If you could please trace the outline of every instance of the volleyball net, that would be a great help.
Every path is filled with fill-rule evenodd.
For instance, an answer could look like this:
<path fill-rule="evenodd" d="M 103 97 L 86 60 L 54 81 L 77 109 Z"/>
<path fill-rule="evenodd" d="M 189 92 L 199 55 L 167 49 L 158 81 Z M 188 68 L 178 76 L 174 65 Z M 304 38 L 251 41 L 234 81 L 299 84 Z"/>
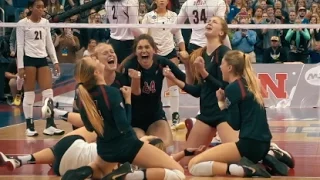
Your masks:
<path fill-rule="evenodd" d="M 261 59 L 265 50 L 262 45 L 260 48 L 256 43 L 265 43 L 262 41 L 271 41 L 271 35 L 262 37 L 268 38 L 267 40 L 259 39 L 257 35 L 257 40 L 254 46 L 254 52 L 258 62 L 253 66 L 258 75 L 263 87 L 267 90 L 264 94 L 265 102 L 266 107 L 274 108 L 295 107 L 293 108 L 312 107 L 320 107 L 320 68 L 319 64 L 279 64 L 273 63 L 267 64 L 263 64 Z M 64 39 L 57 44 L 56 51 L 59 58 L 61 69 L 61 75 L 57 77 L 53 75 L 54 80 L 55 102 L 59 102 L 61 106 L 71 107 L 73 102 L 75 83 L 73 76 L 74 64 L 67 61 L 62 61 L 62 59 L 75 58 L 74 60 L 69 59 L 72 63 L 83 56 L 90 43 L 90 39 L 94 39 L 98 42 L 106 42 L 109 37 L 108 30 L 111 28 L 153 28 L 170 29 L 174 28 L 181 29 L 187 45 L 192 29 L 204 28 L 206 25 L 176 24 L 177 25 L 167 24 L 107 24 L 63 23 L 51 23 L 45 26 L 41 25 L 26 25 L 30 27 L 40 26 L 43 27 L 50 27 L 53 39 L 64 33 L 64 29 L 72 29 L 74 35 L 78 40 L 77 49 L 72 51 Z M 282 33 L 290 29 L 319 29 L 319 24 L 229 24 L 229 37 L 232 45 L 234 32 L 244 30 L 251 30 L 257 32 L 263 29 L 267 32 L 273 30 L 279 31 L 279 44 L 284 39 L 280 36 L 286 36 Z M 199 100 L 181 91 L 180 106 L 186 106 L 199 107 Z M 0 27 L 8 29 L 18 27 L 18 23 L 0 23 Z M 41 105 L 41 92 L 38 90 L 39 102 L 34 105 Z M 166 87 L 163 90 L 163 98 L 168 93 Z M 184 71 L 184 65 L 179 65 L 180 69 Z M 164 88 L 166 85 L 166 81 L 164 81 Z M 238 49 L 236 46 L 232 49 Z M 290 43 L 288 49 L 290 51 Z"/>

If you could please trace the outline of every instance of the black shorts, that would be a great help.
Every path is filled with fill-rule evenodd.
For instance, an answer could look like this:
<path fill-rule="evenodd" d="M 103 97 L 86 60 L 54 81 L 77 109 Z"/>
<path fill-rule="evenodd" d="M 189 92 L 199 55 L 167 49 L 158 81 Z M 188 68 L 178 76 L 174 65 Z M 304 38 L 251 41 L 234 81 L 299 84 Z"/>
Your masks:
<path fill-rule="evenodd" d="M 168 59 L 170 59 L 178 57 L 177 54 L 177 53 L 176 49 L 173 49 L 170 53 L 165 56 L 162 56 Z"/>
<path fill-rule="evenodd" d="M 193 51 L 198 49 L 202 47 L 191 43 L 189 43 L 188 48 L 188 52 L 190 55 Z"/>
<path fill-rule="evenodd" d="M 133 128 L 137 128 L 141 129 L 146 132 L 151 124 L 152 124 L 157 121 L 162 120 L 167 121 L 167 119 L 165 113 L 163 109 L 162 109 L 157 113 L 152 114 L 154 115 L 148 115 L 137 117 L 132 117 L 131 125 Z"/>
<path fill-rule="evenodd" d="M 221 113 L 215 113 L 209 116 L 205 115 L 204 115 L 200 113 L 196 117 L 196 119 L 214 128 L 215 128 L 221 123 L 226 122 L 226 120 L 225 116 Z"/>
<path fill-rule="evenodd" d="M 250 139 L 239 139 L 239 141 L 235 143 L 237 147 L 241 156 L 241 157 L 245 157 L 252 161 L 254 163 L 256 163 L 264 158 L 267 154 L 270 148 L 270 142 L 266 142 Z"/>
<path fill-rule="evenodd" d="M 97 146 L 98 154 L 104 161 L 114 163 L 122 163 L 122 164 L 126 162 L 132 163 L 136 156 L 140 150 L 144 143 L 138 139 L 134 131 L 132 130 L 127 133 L 121 136 L 110 141 L 105 142 L 97 140 Z"/>
<path fill-rule="evenodd" d="M 39 68 L 48 66 L 48 62 L 46 58 L 35 58 L 27 56 L 24 56 L 23 60 L 24 62 L 24 67 L 32 67 Z"/>
<path fill-rule="evenodd" d="M 133 50 L 133 45 L 134 41 L 132 40 L 127 40 L 123 41 L 117 40 L 111 38 L 110 37 L 109 42 L 112 46 L 115 51 L 115 54 L 117 54 L 118 61 L 118 65 L 119 64 L 127 57 L 131 54 L 132 54 Z"/>
<path fill-rule="evenodd" d="M 72 136 L 67 136 L 63 138 L 54 146 L 51 149 L 54 155 L 55 159 L 55 160 L 52 166 L 53 170 L 56 175 L 60 176 L 59 168 L 61 160 L 65 153 L 71 146 L 76 140 L 80 139 L 85 141 L 85 140 L 82 136 L 78 135 L 70 135 Z"/>

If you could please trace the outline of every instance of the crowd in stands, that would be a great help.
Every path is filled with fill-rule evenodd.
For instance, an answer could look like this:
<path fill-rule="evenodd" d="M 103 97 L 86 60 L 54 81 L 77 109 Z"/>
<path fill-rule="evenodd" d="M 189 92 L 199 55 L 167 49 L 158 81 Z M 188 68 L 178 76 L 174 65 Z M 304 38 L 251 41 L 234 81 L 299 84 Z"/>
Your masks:
<path fill-rule="evenodd" d="M 260 29 L 256 30 L 246 29 L 230 29 L 229 36 L 233 50 L 234 49 L 240 50 L 248 54 L 258 63 L 280 63 L 287 62 L 320 63 L 320 27 L 316 29 Z M 225 0 L 227 7 L 225 18 L 229 24 L 270 24 L 270 28 L 276 24 L 320 24 L 320 0 Z M 107 41 L 110 35 L 108 29 L 66 29 L 52 29 L 52 36 L 54 44 L 56 48 L 58 58 L 60 63 L 73 63 L 80 57 L 90 55 L 97 43 Z M 0 28 L 0 63 L 9 63 L 16 57 L 16 36 L 14 28 Z M 4 10 L 5 14 L 4 19 L 0 20 L 6 22 L 16 22 L 25 17 L 28 13 L 27 5 L 29 0 L 0 0 L 0 7 Z M 43 17 L 50 19 L 55 15 L 62 13 L 85 3 L 90 2 L 90 0 L 44 0 L 46 7 L 46 12 Z M 102 5 L 68 18 L 65 22 L 72 23 L 87 23 L 92 24 L 107 23 L 105 10 Z M 145 14 L 151 10 L 154 6 L 153 0 L 139 0 L 140 5 L 139 14 L 139 20 L 142 20 Z M 185 1 L 173 0 L 169 0 L 169 9 L 179 14 L 180 5 Z M 183 30 L 182 32 L 184 39 L 187 45 L 192 30 Z M 0 79 L 3 76 L 2 69 Z"/>

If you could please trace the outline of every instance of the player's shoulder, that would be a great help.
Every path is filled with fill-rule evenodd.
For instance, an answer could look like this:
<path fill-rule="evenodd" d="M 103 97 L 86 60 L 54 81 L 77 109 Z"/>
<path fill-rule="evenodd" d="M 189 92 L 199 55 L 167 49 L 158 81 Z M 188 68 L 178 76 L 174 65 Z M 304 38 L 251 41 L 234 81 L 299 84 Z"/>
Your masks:
<path fill-rule="evenodd" d="M 240 88 L 240 86 L 244 85 L 245 82 L 242 82 L 245 80 L 241 79 L 238 79 L 230 83 L 226 86 L 225 91 L 229 93 L 232 92 L 230 93 L 235 93 L 239 91 L 241 91 Z"/>
<path fill-rule="evenodd" d="M 22 19 L 17 22 L 17 24 L 23 24 L 27 22 L 28 18 L 26 17 Z"/>
<path fill-rule="evenodd" d="M 130 69 L 128 68 L 136 69 L 134 68 L 138 67 L 137 57 L 133 57 L 133 58 L 127 61 L 127 63 L 126 61 L 124 65 L 125 69 Z"/>
<path fill-rule="evenodd" d="M 230 48 L 224 45 L 221 45 L 218 50 L 220 51 L 218 52 L 224 56 L 225 53 L 231 50 Z"/>
<path fill-rule="evenodd" d="M 151 11 L 147 13 L 146 13 L 144 17 L 151 18 L 155 16 L 156 14 L 154 10 Z"/>
<path fill-rule="evenodd" d="M 168 10 L 168 16 L 171 17 L 176 17 L 177 15 L 175 12 Z"/>
<path fill-rule="evenodd" d="M 158 55 L 154 55 L 154 60 L 156 60 L 156 62 L 160 65 L 165 66 L 169 64 L 170 60 L 168 58 Z"/>

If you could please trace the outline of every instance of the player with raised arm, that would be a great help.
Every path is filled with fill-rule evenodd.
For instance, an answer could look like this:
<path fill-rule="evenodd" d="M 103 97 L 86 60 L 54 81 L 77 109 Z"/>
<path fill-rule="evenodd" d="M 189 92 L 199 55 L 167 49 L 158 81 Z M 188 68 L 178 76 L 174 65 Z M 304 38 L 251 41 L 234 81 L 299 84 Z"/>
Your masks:
<path fill-rule="evenodd" d="M 48 66 L 47 57 L 49 55 L 54 65 L 55 73 L 59 75 L 60 70 L 54 46 L 52 41 L 50 27 L 29 27 L 33 25 L 49 25 L 49 20 L 42 18 L 44 10 L 44 2 L 41 0 L 31 0 L 28 5 L 31 15 L 19 21 L 16 33 L 17 39 L 17 65 L 19 78 L 24 79 L 24 83 L 23 87 L 24 91 L 23 110 L 27 125 L 26 136 L 37 136 L 38 134 L 34 127 L 33 112 L 33 107 L 35 99 L 35 89 L 36 83 L 38 83 L 42 92 L 42 100 L 45 105 L 53 106 L 52 97 L 53 99 L 52 80 L 52 74 Z M 46 135 L 60 135 L 64 134 L 64 131 L 56 128 L 53 117 L 49 117 L 47 120 L 46 127 L 42 133 Z"/>
<path fill-rule="evenodd" d="M 139 24 L 138 14 L 139 6 L 139 0 L 106 0 L 105 7 L 109 24 Z M 131 54 L 132 50 L 133 43 L 134 37 L 139 35 L 142 33 L 140 29 L 136 28 L 124 28 L 118 27 L 120 28 L 110 28 L 110 37 L 109 42 L 114 48 L 115 52 L 118 56 L 118 63 L 120 64 L 125 58 Z"/>

